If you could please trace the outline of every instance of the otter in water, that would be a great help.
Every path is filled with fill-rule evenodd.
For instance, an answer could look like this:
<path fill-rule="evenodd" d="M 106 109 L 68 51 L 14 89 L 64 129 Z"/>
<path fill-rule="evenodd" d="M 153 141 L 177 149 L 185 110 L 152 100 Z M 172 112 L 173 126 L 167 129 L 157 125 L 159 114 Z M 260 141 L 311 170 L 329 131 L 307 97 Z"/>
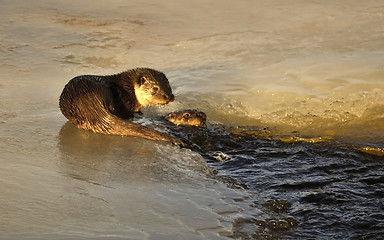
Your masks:
<path fill-rule="evenodd" d="M 62 114 L 78 127 L 98 133 L 107 134 L 136 136 L 148 139 L 164 141 L 169 141 L 175 144 L 180 144 L 179 140 L 166 134 L 154 130 L 126 120 L 133 117 L 135 112 L 138 112 L 142 108 L 151 105 L 164 105 L 174 100 L 174 96 L 166 76 L 161 72 L 147 68 L 138 68 L 123 72 L 119 74 L 106 76 L 85 75 L 75 77 L 67 83 L 60 97 L 59 104 Z"/>
<path fill-rule="evenodd" d="M 206 120 L 207 117 L 205 113 L 197 110 L 192 109 L 188 109 L 186 110 L 182 110 L 170 113 L 169 114 L 165 116 L 165 119 L 172 123 L 176 125 L 193 126 L 202 126 L 205 124 Z"/>

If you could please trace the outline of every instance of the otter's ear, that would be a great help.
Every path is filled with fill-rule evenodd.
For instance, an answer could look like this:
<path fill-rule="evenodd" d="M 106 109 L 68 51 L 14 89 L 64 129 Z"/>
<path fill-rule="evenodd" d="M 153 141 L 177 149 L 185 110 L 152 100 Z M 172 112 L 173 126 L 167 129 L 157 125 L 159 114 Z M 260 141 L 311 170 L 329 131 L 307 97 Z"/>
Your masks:
<path fill-rule="evenodd" d="M 141 76 L 138 82 L 140 86 L 141 85 L 144 84 L 147 80 L 147 78 L 143 76 L 142 78 Z"/>

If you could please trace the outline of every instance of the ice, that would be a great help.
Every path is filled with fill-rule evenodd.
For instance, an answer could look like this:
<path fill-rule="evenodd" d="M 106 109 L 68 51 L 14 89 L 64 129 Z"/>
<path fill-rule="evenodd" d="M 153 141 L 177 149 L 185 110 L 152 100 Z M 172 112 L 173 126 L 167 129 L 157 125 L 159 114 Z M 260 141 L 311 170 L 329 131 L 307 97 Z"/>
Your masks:
<path fill-rule="evenodd" d="M 58 98 L 65 84 L 73 77 L 83 74 L 113 74 L 135 67 L 150 67 L 166 73 L 176 96 L 176 101 L 162 108 L 153 107 L 143 111 L 150 117 L 180 109 L 197 108 L 207 113 L 209 122 L 230 125 L 251 125 L 269 129 L 276 135 L 285 136 L 293 131 L 299 139 L 346 139 L 361 142 L 381 142 L 383 134 L 383 36 L 384 6 L 376 1 L 347 0 L 314 2 L 301 0 L 197 1 L 63 1 L 36 1 L 2 0 L 0 11 L 0 161 L 0 239 L 50 239 L 54 238 L 113 239 L 167 239 L 172 238 L 195 239 L 215 239 L 231 235 L 233 221 L 238 218 L 262 214 L 257 208 L 249 209 L 248 201 L 238 202 L 233 200 L 258 198 L 254 194 L 240 189 L 235 190 L 212 178 L 210 169 L 199 155 L 185 149 L 135 138 L 99 135 L 77 129 L 67 124 L 58 107 Z"/>

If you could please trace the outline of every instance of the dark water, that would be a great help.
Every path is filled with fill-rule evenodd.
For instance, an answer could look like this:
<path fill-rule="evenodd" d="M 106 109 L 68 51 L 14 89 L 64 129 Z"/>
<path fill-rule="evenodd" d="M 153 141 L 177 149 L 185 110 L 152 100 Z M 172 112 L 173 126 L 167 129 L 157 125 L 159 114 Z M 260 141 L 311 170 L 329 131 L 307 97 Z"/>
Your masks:
<path fill-rule="evenodd" d="M 384 162 L 382 158 L 363 153 L 348 145 L 334 142 L 320 143 L 297 142 L 288 144 L 278 140 L 269 140 L 258 131 L 258 136 L 247 134 L 256 131 L 247 129 L 246 134 L 234 134 L 234 128 L 228 131 L 220 127 L 211 127 L 196 129 L 182 129 L 183 136 L 188 138 L 195 150 L 201 153 L 213 169 L 216 169 L 221 176 L 230 176 L 237 180 L 239 184 L 259 194 L 266 199 L 264 206 L 274 219 L 243 219 L 241 224 L 255 224 L 259 226 L 258 230 L 252 233 L 237 236 L 243 239 L 259 238 L 265 239 L 382 239 L 384 235 L 384 178 L 383 174 Z M 283 227 L 275 226 L 282 221 Z M 233 224 L 236 237 L 236 223 Z M 289 227 L 283 225 L 289 223 Z"/>

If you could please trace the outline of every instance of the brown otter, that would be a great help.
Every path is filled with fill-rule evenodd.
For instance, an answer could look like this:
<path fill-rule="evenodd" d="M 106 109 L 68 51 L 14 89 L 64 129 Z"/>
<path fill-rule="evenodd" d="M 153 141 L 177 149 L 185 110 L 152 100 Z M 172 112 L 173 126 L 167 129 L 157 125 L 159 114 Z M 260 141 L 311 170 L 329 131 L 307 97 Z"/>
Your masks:
<path fill-rule="evenodd" d="M 67 83 L 60 97 L 59 105 L 63 115 L 78 127 L 84 129 L 90 130 L 97 133 L 136 136 L 154 140 L 169 141 L 176 144 L 181 144 L 179 140 L 166 134 L 154 130 L 126 120 L 133 117 L 134 113 L 139 111 L 142 108 L 151 105 L 164 105 L 174 100 L 174 96 L 166 76 L 161 72 L 147 68 L 138 68 L 123 72 L 119 74 L 106 76 L 84 75 L 75 77 Z"/>
<path fill-rule="evenodd" d="M 176 125 L 193 126 L 202 126 L 205 124 L 206 120 L 207 117 L 205 113 L 197 110 L 191 109 L 187 109 L 189 110 L 182 110 L 170 113 L 169 114 L 165 116 L 165 119 L 172 123 Z"/>

